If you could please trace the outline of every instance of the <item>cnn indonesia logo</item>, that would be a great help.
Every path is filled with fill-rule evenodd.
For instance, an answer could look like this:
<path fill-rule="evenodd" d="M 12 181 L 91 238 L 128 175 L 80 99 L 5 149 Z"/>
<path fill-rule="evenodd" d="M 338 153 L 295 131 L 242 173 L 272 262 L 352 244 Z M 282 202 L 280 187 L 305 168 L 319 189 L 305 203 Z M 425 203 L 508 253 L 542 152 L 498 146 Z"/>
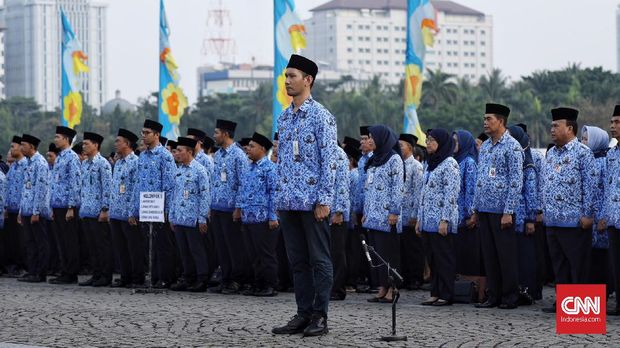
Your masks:
<path fill-rule="evenodd" d="M 558 284 L 556 288 L 556 295 L 558 307 L 556 314 L 556 332 L 559 334 L 606 334 L 606 286 L 601 284 Z"/>

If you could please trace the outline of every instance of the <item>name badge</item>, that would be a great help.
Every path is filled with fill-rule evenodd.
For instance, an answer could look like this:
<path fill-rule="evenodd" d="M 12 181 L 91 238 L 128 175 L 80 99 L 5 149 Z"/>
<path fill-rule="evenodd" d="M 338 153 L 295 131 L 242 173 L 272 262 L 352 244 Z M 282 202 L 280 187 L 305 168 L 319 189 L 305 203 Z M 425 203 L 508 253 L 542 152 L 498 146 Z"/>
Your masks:
<path fill-rule="evenodd" d="M 32 185 L 30 181 L 26 182 L 26 186 L 25 184 L 26 189 L 31 189 L 32 187 Z"/>
<path fill-rule="evenodd" d="M 367 188 L 368 186 L 369 185 L 373 183 L 373 172 L 369 172 L 368 175 L 366 183 Z"/>
<path fill-rule="evenodd" d="M 227 172 L 224 170 L 223 169 L 220 173 L 220 181 L 223 182 L 227 182 Z"/>
<path fill-rule="evenodd" d="M 561 167 L 559 164 L 555 166 L 555 171 L 558 173 L 560 173 L 561 169 Z"/>
<path fill-rule="evenodd" d="M 497 173 L 496 172 L 496 168 L 493 167 L 489 169 L 489 177 L 494 178 L 495 178 Z"/>
<path fill-rule="evenodd" d="M 56 182 L 60 182 L 60 175 L 58 172 L 56 175 Z"/>
<path fill-rule="evenodd" d="M 122 183 L 119 187 L 119 193 L 122 194 L 126 193 L 126 186 L 123 184 Z"/>
<path fill-rule="evenodd" d="M 188 191 L 190 190 L 184 190 L 183 195 L 184 199 L 187 199 L 185 200 L 189 199 L 190 192 Z"/>

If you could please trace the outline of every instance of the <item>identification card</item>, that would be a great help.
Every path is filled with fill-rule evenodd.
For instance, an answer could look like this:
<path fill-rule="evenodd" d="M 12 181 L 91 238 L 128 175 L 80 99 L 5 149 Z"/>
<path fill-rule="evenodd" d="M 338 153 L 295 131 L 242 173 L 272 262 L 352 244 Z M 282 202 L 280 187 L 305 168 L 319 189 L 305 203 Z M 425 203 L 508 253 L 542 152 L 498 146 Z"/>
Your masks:
<path fill-rule="evenodd" d="M 555 171 L 558 173 L 560 173 L 561 169 L 561 167 L 559 164 L 555 166 Z"/>
<path fill-rule="evenodd" d="M 32 187 L 32 185 L 30 181 L 26 182 L 26 186 L 25 184 L 26 189 L 31 189 Z"/>
<path fill-rule="evenodd" d="M 373 172 L 369 172 L 368 175 L 366 183 L 366 187 L 367 187 L 371 184 L 373 183 Z"/>
<path fill-rule="evenodd" d="M 293 140 L 293 152 L 294 156 L 299 156 L 300 154 L 299 143 L 296 139 L 294 142 Z"/>
<path fill-rule="evenodd" d="M 225 170 L 222 170 L 220 173 L 220 181 L 223 182 L 227 182 L 227 174 Z"/>
<path fill-rule="evenodd" d="M 496 172 L 496 168 L 493 167 L 489 169 L 489 177 L 494 178 L 495 178 L 497 173 Z"/>
<path fill-rule="evenodd" d="M 119 193 L 122 194 L 126 193 L 126 186 L 123 184 L 122 183 L 119 187 Z"/>
<path fill-rule="evenodd" d="M 183 195 L 184 199 L 187 199 L 185 200 L 189 199 L 190 192 L 188 191 L 190 190 L 184 190 Z"/>

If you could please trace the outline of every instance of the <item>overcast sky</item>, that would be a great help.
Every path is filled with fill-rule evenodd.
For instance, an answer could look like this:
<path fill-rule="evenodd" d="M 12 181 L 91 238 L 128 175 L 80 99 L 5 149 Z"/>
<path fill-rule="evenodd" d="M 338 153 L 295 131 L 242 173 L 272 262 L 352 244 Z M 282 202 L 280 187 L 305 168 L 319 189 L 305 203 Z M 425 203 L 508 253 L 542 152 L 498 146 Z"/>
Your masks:
<path fill-rule="evenodd" d="M 494 65 L 514 80 L 537 70 L 562 68 L 573 62 L 580 63 L 582 67 L 601 66 L 612 71 L 616 71 L 616 11 L 620 0 L 594 0 L 588 1 L 556 0 L 457 0 L 462 4 L 492 16 L 494 24 Z M 159 0 L 99 0 L 108 4 L 108 97 L 113 98 L 115 89 L 121 89 L 123 97 L 133 102 L 158 88 L 158 20 Z M 208 10 L 216 6 L 218 0 L 167 0 L 166 5 L 171 34 L 172 51 L 180 67 L 181 83 L 192 104 L 197 96 L 197 77 L 196 68 L 206 62 L 202 52 L 203 42 L 207 35 Z M 221 0 L 229 11 L 232 24 L 230 35 L 236 42 L 235 63 L 250 62 L 252 57 L 256 57 L 256 64 L 273 64 L 273 0 Z M 298 11 L 303 19 L 311 16 L 310 9 L 328 1 L 326 0 L 296 0 Z"/>

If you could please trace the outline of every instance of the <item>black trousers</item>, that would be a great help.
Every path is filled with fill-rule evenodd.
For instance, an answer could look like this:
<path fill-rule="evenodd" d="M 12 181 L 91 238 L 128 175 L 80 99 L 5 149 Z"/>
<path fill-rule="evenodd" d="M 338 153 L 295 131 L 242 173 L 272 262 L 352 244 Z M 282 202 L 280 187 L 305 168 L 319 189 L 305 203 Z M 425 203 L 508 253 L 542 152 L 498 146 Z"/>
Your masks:
<path fill-rule="evenodd" d="M 346 297 L 347 267 L 347 263 L 346 246 L 348 230 L 345 222 L 338 225 L 333 224 L 330 226 L 331 240 L 331 257 L 333 268 L 333 277 L 332 294 L 336 294 L 342 298 Z"/>
<path fill-rule="evenodd" d="M 153 251 L 152 249 L 153 261 L 152 280 L 162 281 L 168 283 L 172 283 L 176 280 L 175 269 L 177 263 L 176 256 L 176 247 L 174 241 L 174 236 L 168 223 L 153 223 Z M 149 239 L 149 223 L 140 223 L 140 227 Z M 148 238 L 145 244 L 148 244 Z"/>
<path fill-rule="evenodd" d="M 113 257 L 109 227 L 108 223 L 99 222 L 96 218 L 82 218 L 82 226 L 88 247 L 88 253 L 90 257 L 90 263 L 92 270 L 92 275 L 94 279 L 102 278 L 111 280 L 113 271 Z"/>
<path fill-rule="evenodd" d="M 29 274 L 46 278 L 49 266 L 49 253 L 50 247 L 48 243 L 47 228 L 45 219 L 41 219 L 36 223 L 31 223 L 31 216 L 21 216 L 23 230 L 27 246 L 27 266 Z"/>
<path fill-rule="evenodd" d="M 255 250 L 253 246 L 253 239 L 249 231 L 243 223 L 240 227 L 241 230 L 242 240 L 239 244 L 239 248 L 234 251 L 242 253 L 237 256 L 242 266 L 242 272 L 241 284 L 246 285 L 250 285 L 254 284 L 254 274 L 255 270 L 253 267 L 253 261 L 255 257 Z"/>
<path fill-rule="evenodd" d="M 232 212 L 224 212 L 211 210 L 212 225 L 218 252 L 219 261 L 222 273 L 222 284 L 227 285 L 232 282 L 242 284 L 247 278 L 247 274 L 248 270 L 246 265 L 247 255 L 244 254 L 246 250 L 243 235 L 241 231 L 241 223 L 233 221 Z"/>
<path fill-rule="evenodd" d="M 78 209 L 74 207 L 74 218 L 68 222 L 66 219 L 67 208 L 54 208 L 53 211 L 54 229 L 57 239 L 57 246 L 61 263 L 61 274 L 72 277 L 77 276 L 80 269 L 80 254 L 78 234 Z"/>
<path fill-rule="evenodd" d="M 416 283 L 422 284 L 424 279 L 425 254 L 424 249 L 424 243 L 422 237 L 418 237 L 413 226 L 403 226 L 403 231 L 400 238 L 401 248 L 401 252 L 402 274 L 404 278 L 405 285 L 412 285 Z"/>
<path fill-rule="evenodd" d="M 252 265 L 254 272 L 254 286 L 260 289 L 269 288 L 267 287 L 275 288 L 278 283 L 278 261 L 276 252 L 279 235 L 279 231 L 269 229 L 268 221 L 263 223 L 249 224 L 244 224 L 245 229 L 252 240 Z"/>
<path fill-rule="evenodd" d="M 112 219 L 110 221 L 110 229 L 115 252 L 119 261 L 121 282 L 137 284 L 143 284 L 145 280 L 144 253 L 144 238 L 138 226 L 133 226 L 127 221 Z"/>
<path fill-rule="evenodd" d="M 520 287 L 527 288 L 527 292 L 535 299 L 539 301 L 542 297 L 542 287 L 538 280 L 537 268 L 538 258 L 536 247 L 536 239 L 535 235 L 528 236 L 524 233 L 517 234 L 518 256 L 518 267 L 519 281 Z"/>
<path fill-rule="evenodd" d="M 209 278 L 208 272 L 207 255 L 203 238 L 197 226 L 195 227 L 178 226 L 174 225 L 174 234 L 176 239 L 179 252 L 183 266 L 183 276 L 186 281 L 190 283 L 197 282 L 206 282 Z"/>
<path fill-rule="evenodd" d="M 545 284 L 554 280 L 553 269 L 550 260 L 548 246 L 547 248 L 546 227 L 541 223 L 537 222 L 535 225 L 535 231 L 534 236 L 536 252 L 536 271 L 537 283 L 540 288 Z"/>
<path fill-rule="evenodd" d="M 388 232 L 372 230 L 369 230 L 370 239 L 376 251 L 385 261 L 389 263 L 391 268 L 400 269 L 400 250 L 399 235 L 396 233 L 395 226 L 392 232 Z M 384 265 L 376 268 L 372 268 L 371 273 L 371 278 L 373 278 L 373 284 L 386 288 L 390 286 L 387 269 Z M 378 260 L 371 255 L 373 258 L 373 264 L 377 264 Z"/>
<path fill-rule="evenodd" d="M 283 290 L 285 290 L 293 286 L 293 281 L 292 272 L 290 267 L 283 235 L 281 228 L 279 228 L 276 230 L 278 235 L 278 240 L 276 249 L 278 265 L 278 287 Z"/>
<path fill-rule="evenodd" d="M 501 220 L 502 214 L 484 213 L 479 213 L 479 228 L 485 269 L 487 276 L 487 290 L 489 302 L 513 305 L 517 303 L 519 294 L 517 245 L 516 235 L 513 224 L 508 229 L 501 229 Z"/>
<path fill-rule="evenodd" d="M 456 275 L 456 253 L 454 245 L 455 235 L 450 233 L 443 237 L 438 233 L 430 233 L 424 232 L 423 235 L 426 240 L 431 270 L 431 296 L 436 297 L 451 302 L 454 294 L 454 287 Z"/>
<path fill-rule="evenodd" d="M 606 284 L 607 295 L 612 294 L 614 290 L 613 273 L 611 269 L 611 259 L 609 255 L 609 250 L 600 248 L 592 248 L 591 254 L 590 271 L 590 278 L 589 283 L 594 284 Z"/>
<path fill-rule="evenodd" d="M 620 230 L 616 227 L 608 227 L 609 245 L 609 256 L 611 264 L 612 272 L 613 272 L 614 288 L 616 292 L 616 308 L 620 308 L 620 299 L 618 294 L 620 293 Z"/>
<path fill-rule="evenodd" d="M 5 220 L 5 227 L 3 233 L 6 238 L 3 238 L 4 244 L 4 261 L 6 266 L 16 266 L 21 269 L 26 269 L 26 255 L 27 255 L 22 228 L 17 222 L 18 213 L 13 213 L 9 212 L 8 216 Z"/>
<path fill-rule="evenodd" d="M 556 278 L 556 283 L 561 284 L 585 284 L 589 282 L 589 274 L 592 239 L 592 230 L 584 230 L 578 227 L 573 228 L 547 227 L 547 236 L 550 254 Z"/>
<path fill-rule="evenodd" d="M 208 221 L 208 229 L 207 233 L 203 235 L 203 240 L 207 256 L 207 266 L 208 268 L 207 273 L 210 280 L 216 270 L 219 266 L 217 249 L 215 239 L 214 233 L 211 221 Z"/>
<path fill-rule="evenodd" d="M 346 238 L 346 254 L 347 272 L 347 276 L 346 285 L 354 287 L 357 285 L 357 282 L 361 275 L 360 271 L 360 267 L 362 260 L 360 256 L 362 253 L 362 248 L 359 230 L 356 226 L 347 231 Z"/>
<path fill-rule="evenodd" d="M 58 240 L 55 229 L 53 228 L 54 224 L 53 220 L 49 220 L 45 220 L 46 225 L 46 229 L 48 238 L 48 245 L 50 246 L 49 261 L 49 270 L 52 272 L 56 272 L 60 271 L 61 267 L 60 255 L 58 248 Z"/>

